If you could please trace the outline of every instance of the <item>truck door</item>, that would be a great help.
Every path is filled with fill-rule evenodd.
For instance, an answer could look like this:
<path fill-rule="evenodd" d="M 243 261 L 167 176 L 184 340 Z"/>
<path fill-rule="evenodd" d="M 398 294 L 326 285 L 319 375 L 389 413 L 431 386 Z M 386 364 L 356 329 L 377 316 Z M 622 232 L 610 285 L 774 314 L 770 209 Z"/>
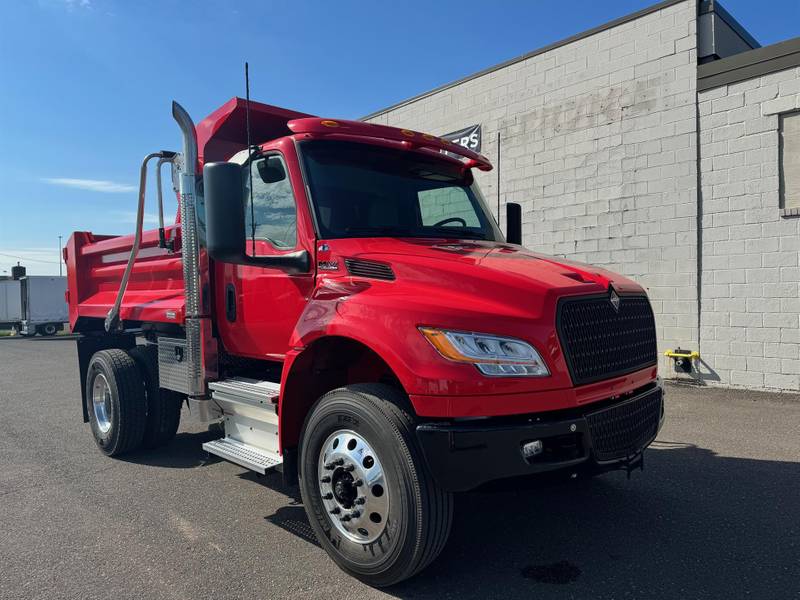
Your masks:
<path fill-rule="evenodd" d="M 283 359 L 288 349 L 289 339 L 313 289 L 315 273 L 288 273 L 284 269 L 216 263 L 215 306 L 219 333 L 226 349 L 232 354 L 277 360 Z M 245 164 L 242 170 L 246 191 L 245 217 L 248 255 L 271 256 L 306 249 L 314 257 L 314 236 L 299 169 L 293 149 L 290 145 L 289 156 L 276 150 L 254 158 L 251 165 Z M 252 184 L 252 204 L 250 200 L 250 180 Z"/>

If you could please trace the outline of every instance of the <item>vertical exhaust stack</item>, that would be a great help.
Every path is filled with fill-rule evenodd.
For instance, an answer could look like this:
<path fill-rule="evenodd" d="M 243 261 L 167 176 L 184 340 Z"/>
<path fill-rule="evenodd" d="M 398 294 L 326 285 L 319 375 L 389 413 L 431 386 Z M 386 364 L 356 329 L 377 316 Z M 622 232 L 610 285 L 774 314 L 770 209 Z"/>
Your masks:
<path fill-rule="evenodd" d="M 190 408 L 196 408 L 202 419 L 212 403 L 204 399 L 206 395 L 206 366 L 213 362 L 211 356 L 213 345 L 210 322 L 201 299 L 202 281 L 200 269 L 200 251 L 196 210 L 196 171 L 198 154 L 195 127 L 189 115 L 179 103 L 173 101 L 172 110 L 173 116 L 181 129 L 183 137 L 183 153 L 179 179 L 180 212 L 181 222 L 182 254 L 185 303 L 186 356 L 188 381 L 187 389 L 190 400 Z"/>

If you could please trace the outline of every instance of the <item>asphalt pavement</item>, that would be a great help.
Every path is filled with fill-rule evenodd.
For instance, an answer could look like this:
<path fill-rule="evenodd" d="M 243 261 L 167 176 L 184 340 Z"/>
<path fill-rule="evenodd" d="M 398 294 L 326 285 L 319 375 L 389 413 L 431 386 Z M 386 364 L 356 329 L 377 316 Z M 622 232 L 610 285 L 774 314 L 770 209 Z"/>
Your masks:
<path fill-rule="evenodd" d="M 505 490 L 457 495 L 453 531 L 442 556 L 417 578 L 381 592 L 340 573 L 313 538 L 296 489 L 283 486 L 279 473 L 260 478 L 241 468 L 206 455 L 200 445 L 211 437 L 204 425 L 193 423 L 186 413 L 177 438 L 167 447 L 113 461 L 96 449 L 88 426 L 82 422 L 74 340 L 0 339 L 0 599 L 90 599 L 317 598 L 344 600 L 386 597 L 409 598 L 666 599 L 741 598 L 774 599 L 800 598 L 800 396 L 669 385 L 666 405 L 667 421 L 655 445 L 647 452 L 644 472 L 612 473 L 593 480 L 554 484 L 525 482 Z"/>

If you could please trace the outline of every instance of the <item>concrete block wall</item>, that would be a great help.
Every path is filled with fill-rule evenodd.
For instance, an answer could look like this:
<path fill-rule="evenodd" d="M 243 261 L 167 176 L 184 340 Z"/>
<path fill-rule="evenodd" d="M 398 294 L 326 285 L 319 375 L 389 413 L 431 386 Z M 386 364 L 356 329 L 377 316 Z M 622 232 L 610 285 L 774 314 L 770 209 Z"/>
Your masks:
<path fill-rule="evenodd" d="M 603 266 L 636 279 L 648 289 L 656 315 L 660 350 L 680 346 L 695 349 L 698 343 L 697 227 L 696 0 L 686 0 L 434 93 L 369 119 L 373 122 L 441 134 L 479 123 L 483 126 L 483 154 L 496 163 L 498 131 L 501 150 L 499 222 L 504 223 L 504 202 L 519 202 L 523 208 L 524 244 L 531 249 Z M 476 175 L 489 204 L 497 212 L 496 172 Z M 662 356 L 662 373 L 669 374 L 668 366 Z"/>
<path fill-rule="evenodd" d="M 782 216 L 779 201 L 779 113 L 800 110 L 800 69 L 793 68 L 699 93 L 702 234 L 701 315 L 701 354 L 704 358 L 700 376 L 708 382 L 727 385 L 786 390 L 800 390 L 800 268 L 798 264 L 800 249 L 800 219 Z"/>

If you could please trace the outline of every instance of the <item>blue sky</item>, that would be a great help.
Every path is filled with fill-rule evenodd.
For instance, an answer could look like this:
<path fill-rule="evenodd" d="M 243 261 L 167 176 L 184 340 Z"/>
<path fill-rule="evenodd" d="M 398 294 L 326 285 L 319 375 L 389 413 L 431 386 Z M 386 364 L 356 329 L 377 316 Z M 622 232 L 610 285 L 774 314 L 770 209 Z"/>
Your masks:
<path fill-rule="evenodd" d="M 244 95 L 243 62 L 251 62 L 251 96 L 257 100 L 324 116 L 356 118 L 426 90 L 653 4 L 650 0 L 493 1 L 326 2 L 314 0 L 222 2 L 161 0 L 0 0 L 0 180 L 0 276 L 21 256 L 32 274 L 56 274 L 58 234 L 66 239 L 74 229 L 102 233 L 132 232 L 139 162 L 148 151 L 179 148 L 179 138 L 169 110 L 172 98 L 182 103 L 197 122 L 233 95 Z M 774 0 L 767 5 L 751 0 L 724 0 L 723 5 L 764 45 L 800 35 L 800 0 Z M 148 198 L 148 226 L 152 227 L 154 198 Z M 172 201 L 168 217 L 175 213 Z"/>

